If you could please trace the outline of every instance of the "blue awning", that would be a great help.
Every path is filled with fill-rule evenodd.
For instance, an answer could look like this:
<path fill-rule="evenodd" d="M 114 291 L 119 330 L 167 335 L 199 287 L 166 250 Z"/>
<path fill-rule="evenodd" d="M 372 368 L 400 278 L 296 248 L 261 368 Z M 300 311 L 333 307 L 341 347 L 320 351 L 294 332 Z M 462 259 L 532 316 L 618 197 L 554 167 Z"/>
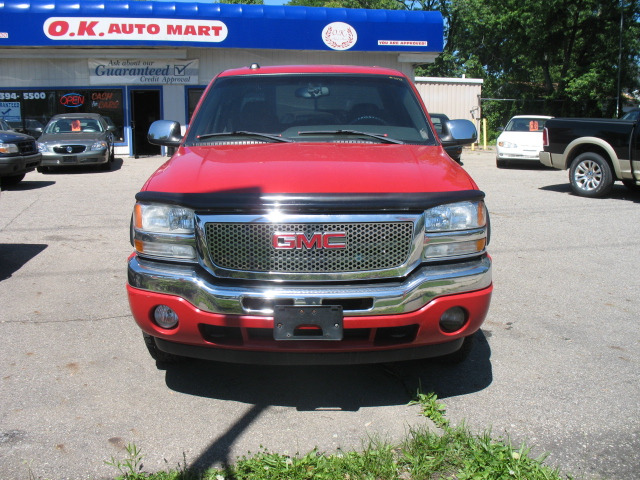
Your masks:
<path fill-rule="evenodd" d="M 283 6 L 108 0 L 6 0 L 0 3 L 0 47 L 44 47 L 67 46 L 83 47 L 156 46 L 302 50 L 419 53 L 440 53 L 443 47 L 443 20 L 440 12 L 393 10 L 376 10 Z"/>

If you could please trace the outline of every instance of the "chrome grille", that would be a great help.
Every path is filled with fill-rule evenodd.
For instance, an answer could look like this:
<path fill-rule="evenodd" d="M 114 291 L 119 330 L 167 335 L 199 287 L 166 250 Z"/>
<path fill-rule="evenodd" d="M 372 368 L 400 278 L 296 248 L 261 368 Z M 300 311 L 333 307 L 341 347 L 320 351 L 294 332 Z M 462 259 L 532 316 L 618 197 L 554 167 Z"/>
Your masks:
<path fill-rule="evenodd" d="M 84 152 L 87 147 L 84 145 L 61 145 L 53 147 L 53 152 L 60 154 L 75 154 Z M 70 148 L 71 151 L 69 151 L 69 146 Z"/>
<path fill-rule="evenodd" d="M 409 221 L 394 222 L 336 223 L 206 223 L 206 243 L 212 263 L 221 269 L 262 273 L 267 272 L 290 273 L 327 273 L 360 272 L 398 268 L 406 262 L 411 252 L 413 233 L 413 222 Z M 272 246 L 273 234 L 303 232 L 308 239 L 316 233 L 333 232 L 346 232 L 346 249 L 309 249 L 279 250 Z"/>

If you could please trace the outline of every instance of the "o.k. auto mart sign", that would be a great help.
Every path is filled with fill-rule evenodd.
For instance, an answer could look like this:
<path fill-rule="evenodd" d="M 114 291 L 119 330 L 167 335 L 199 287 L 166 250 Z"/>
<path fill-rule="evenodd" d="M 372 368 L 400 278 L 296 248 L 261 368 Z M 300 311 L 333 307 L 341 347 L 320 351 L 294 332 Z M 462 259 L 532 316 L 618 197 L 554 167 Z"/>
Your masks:
<path fill-rule="evenodd" d="M 90 85 L 169 85 L 173 84 L 188 85 L 198 84 L 199 66 L 199 59 L 183 60 L 132 59 L 89 59 Z"/>

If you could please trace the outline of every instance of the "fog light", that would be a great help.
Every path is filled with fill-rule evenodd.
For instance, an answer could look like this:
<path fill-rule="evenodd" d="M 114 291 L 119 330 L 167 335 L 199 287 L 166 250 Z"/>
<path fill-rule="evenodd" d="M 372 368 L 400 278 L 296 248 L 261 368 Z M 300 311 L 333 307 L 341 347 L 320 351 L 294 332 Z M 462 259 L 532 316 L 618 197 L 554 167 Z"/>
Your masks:
<path fill-rule="evenodd" d="M 463 308 L 459 307 L 452 307 L 443 313 L 440 319 L 440 328 L 445 332 L 449 333 L 454 332 L 461 329 L 467 321 L 467 313 Z"/>
<path fill-rule="evenodd" d="M 165 329 L 171 329 L 176 327 L 178 323 L 178 315 L 169 307 L 165 305 L 160 305 L 155 308 L 154 313 L 154 319 L 157 325 Z"/>

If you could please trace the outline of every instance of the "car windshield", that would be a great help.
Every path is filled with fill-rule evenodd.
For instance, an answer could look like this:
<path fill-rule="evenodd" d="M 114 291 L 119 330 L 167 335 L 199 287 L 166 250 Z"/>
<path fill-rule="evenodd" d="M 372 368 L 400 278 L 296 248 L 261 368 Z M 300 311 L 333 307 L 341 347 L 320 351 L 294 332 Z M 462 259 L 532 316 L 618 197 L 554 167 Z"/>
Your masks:
<path fill-rule="evenodd" d="M 640 110 L 635 110 L 625 113 L 621 118 L 621 119 L 628 120 L 636 120 L 640 119 Z"/>
<path fill-rule="evenodd" d="M 45 132 L 49 134 L 62 133 L 89 133 L 102 132 L 103 128 L 98 120 L 90 118 L 65 118 L 63 119 L 52 120 L 47 126 Z"/>
<path fill-rule="evenodd" d="M 532 118 L 520 117 L 518 118 L 512 118 L 506 126 L 505 131 L 520 132 L 542 132 L 547 119 L 543 118 Z"/>
<path fill-rule="evenodd" d="M 236 76 L 217 79 L 198 110 L 190 128 L 186 145 L 240 141 L 246 142 L 248 134 L 260 133 L 300 142 L 335 141 L 349 141 L 385 143 L 384 139 L 404 143 L 435 144 L 435 139 L 420 104 L 406 80 L 400 77 L 373 75 L 284 74 L 269 76 Z M 255 141 L 274 141 L 265 136 L 255 135 Z M 238 131 L 238 139 L 233 138 Z"/>

